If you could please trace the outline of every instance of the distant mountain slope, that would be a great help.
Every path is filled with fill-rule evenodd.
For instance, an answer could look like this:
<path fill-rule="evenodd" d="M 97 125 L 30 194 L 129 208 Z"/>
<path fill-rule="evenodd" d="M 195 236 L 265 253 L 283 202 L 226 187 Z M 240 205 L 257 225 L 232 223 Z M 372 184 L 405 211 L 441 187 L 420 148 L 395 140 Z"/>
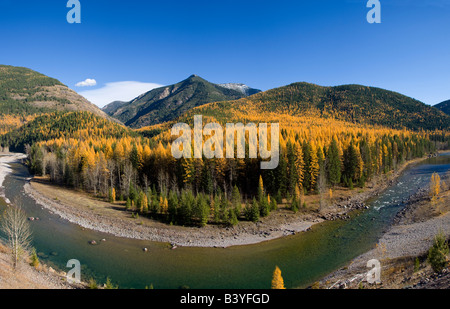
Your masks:
<path fill-rule="evenodd" d="M 42 74 L 26 68 L 2 65 L 0 65 L 0 115 L 26 115 L 57 111 L 88 111 L 105 118 L 108 116 L 96 106 L 57 80 L 46 76 Z"/>
<path fill-rule="evenodd" d="M 122 101 L 115 101 L 111 103 L 110 103 L 104 107 L 103 106 L 102 111 L 109 115 L 113 114 L 115 112 L 120 108 L 130 102 Z"/>
<path fill-rule="evenodd" d="M 184 118 L 189 117 L 194 113 L 213 116 L 217 119 L 233 118 L 237 111 L 246 110 L 245 114 L 272 115 L 282 115 L 301 116 L 313 112 L 323 117 L 332 117 L 336 119 L 354 123 L 380 125 L 396 129 L 407 128 L 415 130 L 424 129 L 432 130 L 450 128 L 450 116 L 424 103 L 398 93 L 378 88 L 356 85 L 346 85 L 334 87 L 324 87 L 307 83 L 295 83 L 290 85 L 274 89 L 235 101 L 220 102 L 212 103 L 188 113 Z"/>
<path fill-rule="evenodd" d="M 448 101 L 445 101 L 434 106 L 436 108 L 437 108 L 448 115 L 450 115 L 450 100 L 446 100 Z"/>
<path fill-rule="evenodd" d="M 230 89 L 209 82 L 196 75 L 192 75 L 188 79 L 173 85 L 152 90 L 125 104 L 115 102 L 102 109 L 113 117 L 134 128 L 139 128 L 172 120 L 180 116 L 185 112 L 193 108 L 204 104 L 218 101 L 235 100 L 247 96 L 240 90 Z"/>
<path fill-rule="evenodd" d="M 217 84 L 222 87 L 235 90 L 240 92 L 247 96 L 249 96 L 262 92 L 261 90 L 252 88 L 244 84 L 236 83 L 228 83 L 224 84 Z"/>

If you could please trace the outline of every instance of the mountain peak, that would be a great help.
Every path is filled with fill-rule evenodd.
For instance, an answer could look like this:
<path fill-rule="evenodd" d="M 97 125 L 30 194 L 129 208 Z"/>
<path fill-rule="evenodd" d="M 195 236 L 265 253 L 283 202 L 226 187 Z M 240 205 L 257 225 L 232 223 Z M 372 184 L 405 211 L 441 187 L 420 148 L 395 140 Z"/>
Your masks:
<path fill-rule="evenodd" d="M 103 109 L 111 116 L 122 121 L 127 125 L 136 128 L 147 126 L 172 120 L 181 115 L 188 110 L 208 103 L 240 99 L 246 96 L 245 92 L 238 89 L 228 88 L 212 83 L 194 74 L 185 80 L 176 84 L 152 90 L 125 104 L 114 102 Z"/>
<path fill-rule="evenodd" d="M 187 80 L 204 80 L 204 79 L 197 75 L 195 74 L 193 74 L 186 79 Z"/>

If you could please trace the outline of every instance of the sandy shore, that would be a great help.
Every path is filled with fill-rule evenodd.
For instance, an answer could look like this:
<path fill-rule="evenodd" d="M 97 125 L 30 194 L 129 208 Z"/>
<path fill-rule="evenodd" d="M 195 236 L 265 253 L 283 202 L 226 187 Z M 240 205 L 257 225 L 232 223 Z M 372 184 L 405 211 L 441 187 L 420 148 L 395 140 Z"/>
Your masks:
<path fill-rule="evenodd" d="M 11 202 L 5 197 L 3 183 L 5 179 L 6 175 L 7 175 L 12 172 L 12 171 L 9 164 L 15 162 L 17 162 L 21 160 L 26 158 L 26 154 L 10 153 L 0 153 L 0 197 L 2 197 L 7 203 Z"/>

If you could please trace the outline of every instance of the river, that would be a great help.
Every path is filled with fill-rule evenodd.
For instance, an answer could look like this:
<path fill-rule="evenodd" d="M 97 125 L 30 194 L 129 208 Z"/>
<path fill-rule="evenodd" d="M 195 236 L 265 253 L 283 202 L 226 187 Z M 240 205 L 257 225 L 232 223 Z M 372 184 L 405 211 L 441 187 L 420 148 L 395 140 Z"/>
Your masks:
<path fill-rule="evenodd" d="M 81 228 L 62 219 L 37 205 L 34 200 L 25 194 L 24 187 L 30 177 L 26 168 L 18 163 L 11 163 L 12 173 L 7 175 L 3 184 L 5 197 L 10 200 L 18 200 L 28 216 L 41 219 L 30 223 L 33 234 L 33 245 L 44 263 L 67 272 L 66 264 L 69 259 L 78 259 L 82 264 L 82 279 L 94 278 L 100 283 L 105 282 L 107 277 L 121 288 L 144 288 L 152 284 L 156 289 L 175 289 L 181 287 L 223 289 L 259 288 L 263 289 L 270 288 L 273 271 L 276 265 L 280 267 L 287 288 L 305 287 L 348 263 L 354 258 L 372 248 L 385 230 L 389 227 L 398 211 L 404 207 L 403 201 L 413 194 L 420 188 L 428 185 L 432 173 L 437 172 L 443 174 L 450 169 L 450 153 L 445 153 L 436 158 L 427 159 L 410 167 L 399 177 L 398 182 L 376 197 L 367 202 L 368 210 L 353 212 L 350 220 L 324 222 L 313 226 L 310 231 L 253 245 L 240 246 L 227 248 L 196 248 L 180 247 L 172 251 L 169 244 L 125 239 Z M 0 211 L 5 208 L 5 201 L 0 198 Z M 98 246 L 92 246 L 88 242 L 94 239 L 98 241 Z M 144 247 L 148 248 L 149 252 L 142 252 Z"/>

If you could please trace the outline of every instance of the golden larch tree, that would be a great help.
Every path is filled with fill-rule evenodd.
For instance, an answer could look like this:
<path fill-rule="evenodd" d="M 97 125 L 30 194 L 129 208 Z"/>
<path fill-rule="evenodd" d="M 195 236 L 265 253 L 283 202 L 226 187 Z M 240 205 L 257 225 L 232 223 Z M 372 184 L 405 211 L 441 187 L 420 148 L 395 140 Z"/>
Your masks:
<path fill-rule="evenodd" d="M 277 265 L 273 274 L 272 283 L 272 289 L 285 289 L 284 282 L 283 278 L 282 277 L 280 268 Z"/>

